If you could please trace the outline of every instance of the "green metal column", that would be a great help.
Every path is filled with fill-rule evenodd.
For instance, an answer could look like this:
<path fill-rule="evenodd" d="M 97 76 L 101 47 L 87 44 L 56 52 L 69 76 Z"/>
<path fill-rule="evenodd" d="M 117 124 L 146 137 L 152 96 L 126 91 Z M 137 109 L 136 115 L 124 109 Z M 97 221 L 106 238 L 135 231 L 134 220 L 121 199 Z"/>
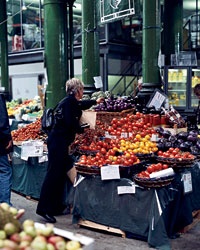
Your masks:
<path fill-rule="evenodd" d="M 75 0 L 68 0 L 69 17 L 69 49 L 70 53 L 69 51 L 70 56 L 69 57 L 70 73 L 70 78 L 73 78 L 74 76 L 74 47 L 73 45 L 74 41 L 73 24 L 73 7 Z"/>
<path fill-rule="evenodd" d="M 171 54 L 175 54 L 177 52 L 181 51 L 183 47 L 183 0 L 166 0 L 168 1 L 164 1 L 164 16 L 163 43 L 162 50 L 164 55 L 165 53 L 165 63 L 166 65 L 170 65 L 170 60 Z"/>
<path fill-rule="evenodd" d="M 144 0 L 143 3 L 143 48 L 142 55 L 143 83 L 141 93 L 144 102 L 147 102 L 152 94 L 156 88 L 161 88 L 161 82 L 159 68 L 158 63 L 158 59 L 160 47 L 161 40 L 160 35 L 161 29 L 160 24 L 161 26 L 160 17 L 160 0 Z"/>
<path fill-rule="evenodd" d="M 45 61 L 47 70 L 48 82 L 46 94 L 46 107 L 54 107 L 65 95 L 65 83 L 69 76 L 68 61 L 67 50 L 68 52 L 67 33 L 67 0 L 44 0 L 44 24 L 45 46 Z"/>
<path fill-rule="evenodd" d="M 99 35 L 97 31 L 96 14 L 96 1 L 94 0 L 86 0 L 82 1 L 82 79 L 85 85 L 94 86 L 93 84 L 94 82 L 93 77 L 95 76 L 99 76 L 100 74 L 100 68 L 99 47 Z"/>
<path fill-rule="evenodd" d="M 1 86 L 4 87 L 6 92 L 9 92 L 9 83 L 8 64 L 8 52 L 7 33 L 7 17 L 6 4 L 6 0 L 4 0 L 1 2 L 0 15 L 0 59 L 1 77 Z"/>

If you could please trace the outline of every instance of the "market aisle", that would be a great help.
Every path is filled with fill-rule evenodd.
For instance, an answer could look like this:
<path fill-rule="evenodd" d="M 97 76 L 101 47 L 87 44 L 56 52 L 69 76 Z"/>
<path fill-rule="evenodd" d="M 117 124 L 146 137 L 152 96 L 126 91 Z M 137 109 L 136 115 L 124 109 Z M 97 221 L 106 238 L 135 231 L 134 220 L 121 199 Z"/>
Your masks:
<path fill-rule="evenodd" d="M 69 231 L 87 236 L 93 238 L 95 241 L 95 246 L 94 250 L 114 250 L 112 249 L 119 250 L 139 250 L 154 249 L 149 247 L 147 243 L 143 241 L 132 239 L 123 238 L 119 236 L 106 233 L 99 232 L 81 227 L 76 225 L 72 224 L 72 215 L 67 215 L 63 216 L 56 217 L 58 222 L 54 225 L 57 227 Z M 200 249 L 200 240 L 199 242 L 200 234 L 200 222 L 186 234 L 182 234 L 179 238 L 171 240 L 172 250 L 183 250 Z M 23 207 L 26 211 L 24 215 L 21 219 L 21 221 L 28 219 L 32 219 L 36 222 L 44 223 L 41 217 L 37 216 L 35 213 L 37 202 L 32 200 L 27 199 L 24 197 L 13 192 L 11 198 L 13 206 L 19 209 Z"/>

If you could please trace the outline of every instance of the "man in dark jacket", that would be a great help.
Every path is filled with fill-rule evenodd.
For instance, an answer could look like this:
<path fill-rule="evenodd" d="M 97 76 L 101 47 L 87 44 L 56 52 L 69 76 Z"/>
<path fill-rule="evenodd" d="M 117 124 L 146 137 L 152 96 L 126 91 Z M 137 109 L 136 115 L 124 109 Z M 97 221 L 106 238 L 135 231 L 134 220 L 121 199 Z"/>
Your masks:
<path fill-rule="evenodd" d="M 9 162 L 8 158 L 8 154 L 12 151 L 13 145 L 12 140 L 9 123 L 8 115 L 6 107 L 5 99 L 3 94 L 0 94 L 0 203 L 5 202 L 11 205 L 10 201 L 11 195 L 11 185 L 12 169 Z"/>

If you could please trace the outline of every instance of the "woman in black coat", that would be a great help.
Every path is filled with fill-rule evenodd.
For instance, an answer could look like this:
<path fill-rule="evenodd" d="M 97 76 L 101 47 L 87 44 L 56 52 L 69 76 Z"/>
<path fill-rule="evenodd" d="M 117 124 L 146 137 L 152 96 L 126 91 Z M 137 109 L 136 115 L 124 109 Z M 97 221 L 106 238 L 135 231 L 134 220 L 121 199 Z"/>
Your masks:
<path fill-rule="evenodd" d="M 37 208 L 36 213 L 41 216 L 47 221 L 51 223 L 57 222 L 54 216 L 62 214 L 66 206 L 63 202 L 65 188 L 67 176 L 67 172 L 73 167 L 73 160 L 69 154 L 69 148 L 70 144 L 75 140 L 76 133 L 80 133 L 84 132 L 84 128 L 81 127 L 79 121 L 82 114 L 82 110 L 87 109 L 94 105 L 103 101 L 101 97 L 97 101 L 93 100 L 88 100 L 80 101 L 83 95 L 84 85 L 79 79 L 74 78 L 66 81 L 66 91 L 67 95 L 58 105 L 57 110 L 62 111 L 58 118 L 54 127 L 50 133 L 48 137 L 47 143 L 48 151 L 48 167 L 46 176 L 44 182 L 42 186 L 40 197 Z"/>

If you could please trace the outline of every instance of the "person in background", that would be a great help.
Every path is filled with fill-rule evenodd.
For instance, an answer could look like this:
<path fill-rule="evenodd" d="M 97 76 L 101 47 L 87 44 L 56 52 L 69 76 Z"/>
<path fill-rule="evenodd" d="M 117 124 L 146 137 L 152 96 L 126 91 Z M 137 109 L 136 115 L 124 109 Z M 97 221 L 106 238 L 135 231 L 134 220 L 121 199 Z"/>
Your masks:
<path fill-rule="evenodd" d="M 44 85 L 45 79 L 44 74 L 39 74 L 38 77 L 38 81 L 37 85 L 38 89 L 38 94 L 40 98 L 41 102 L 41 108 L 44 109 L 44 100 L 45 96 L 44 89 Z"/>
<path fill-rule="evenodd" d="M 198 83 L 198 85 L 197 83 L 193 89 L 193 91 L 197 98 L 199 99 L 197 108 L 195 114 L 196 112 L 196 119 L 197 127 L 200 123 L 200 83 Z"/>
<path fill-rule="evenodd" d="M 11 183 L 12 173 L 12 169 L 8 158 L 8 154 L 13 151 L 13 143 L 10 130 L 9 120 L 6 105 L 5 98 L 3 94 L 0 94 L 0 146 L 0 203 L 7 202 L 10 206 L 11 204 L 11 200 L 10 202 L 11 196 L 11 189 L 12 181 Z"/>
<path fill-rule="evenodd" d="M 82 114 L 82 110 L 89 109 L 91 106 L 104 101 L 104 98 L 100 98 L 96 100 L 81 100 L 83 95 L 84 85 L 82 81 L 76 78 L 72 78 L 66 82 L 66 97 L 58 103 L 57 110 L 62 110 L 60 118 L 56 118 L 56 123 L 54 127 L 51 131 L 48 136 L 47 142 L 48 152 L 48 166 L 46 176 L 43 183 L 37 208 L 36 213 L 44 218 L 48 222 L 53 223 L 57 222 L 55 216 L 66 214 L 65 213 L 67 206 L 64 202 L 65 186 L 66 186 L 67 176 L 70 178 L 71 182 L 74 182 L 76 174 L 74 166 L 74 162 L 72 158 L 69 154 L 69 148 L 72 143 L 75 139 L 76 133 L 83 133 L 84 129 L 79 122 Z"/>

